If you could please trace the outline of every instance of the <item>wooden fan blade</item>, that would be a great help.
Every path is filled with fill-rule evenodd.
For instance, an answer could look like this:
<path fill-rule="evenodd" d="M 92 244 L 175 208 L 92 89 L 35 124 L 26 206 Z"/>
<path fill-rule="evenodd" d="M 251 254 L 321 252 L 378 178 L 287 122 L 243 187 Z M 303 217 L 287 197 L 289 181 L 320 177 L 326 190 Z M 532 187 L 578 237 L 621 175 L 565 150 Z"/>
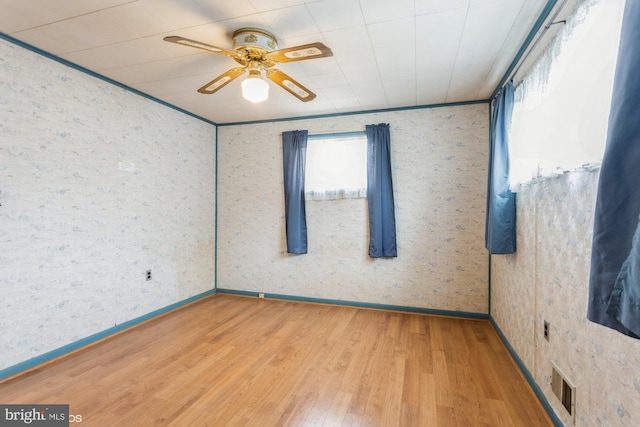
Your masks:
<path fill-rule="evenodd" d="M 268 56 L 276 62 L 284 63 L 287 62 L 298 61 L 333 56 L 332 50 L 321 43 L 312 43 L 310 44 L 302 45 L 294 47 L 282 49 L 270 52 Z"/>
<path fill-rule="evenodd" d="M 198 92 L 205 94 L 211 94 L 217 91 L 241 75 L 245 72 L 245 67 L 237 67 L 229 70 L 210 82 L 199 89 L 198 88 Z"/>
<path fill-rule="evenodd" d="M 162 40 L 169 42 L 187 46 L 193 47 L 215 53 L 220 53 L 233 58 L 239 57 L 238 56 L 237 52 L 226 49 L 221 48 L 211 45 L 179 36 L 167 36 Z"/>
<path fill-rule="evenodd" d="M 284 73 L 276 69 L 270 69 L 266 71 L 267 77 L 299 99 L 304 102 L 312 101 L 316 96 L 316 95 L 308 89 Z"/>

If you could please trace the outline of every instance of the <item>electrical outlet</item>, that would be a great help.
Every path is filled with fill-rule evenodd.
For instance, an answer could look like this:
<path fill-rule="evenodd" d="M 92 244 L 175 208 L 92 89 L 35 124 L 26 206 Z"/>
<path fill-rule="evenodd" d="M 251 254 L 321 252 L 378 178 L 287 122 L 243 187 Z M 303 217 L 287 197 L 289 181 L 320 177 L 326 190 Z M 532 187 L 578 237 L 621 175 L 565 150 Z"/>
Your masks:
<path fill-rule="evenodd" d="M 264 293 L 258 293 L 258 297 L 262 299 L 264 299 L 265 295 Z"/>
<path fill-rule="evenodd" d="M 544 326 L 543 335 L 545 339 L 545 340 L 549 341 L 549 330 L 550 326 L 548 321 L 545 320 L 544 322 Z"/>
<path fill-rule="evenodd" d="M 152 272 L 151 270 L 147 270 L 146 273 L 146 281 L 148 281 L 152 280 Z"/>

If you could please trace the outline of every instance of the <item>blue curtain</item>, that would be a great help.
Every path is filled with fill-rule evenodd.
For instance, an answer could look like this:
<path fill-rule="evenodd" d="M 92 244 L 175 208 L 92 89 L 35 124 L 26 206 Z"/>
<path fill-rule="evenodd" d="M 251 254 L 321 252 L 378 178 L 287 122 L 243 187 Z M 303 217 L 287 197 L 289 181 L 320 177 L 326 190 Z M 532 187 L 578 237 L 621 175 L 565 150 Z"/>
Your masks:
<path fill-rule="evenodd" d="M 640 232 L 638 219 L 640 212 L 640 1 L 626 1 L 613 90 L 606 146 L 600 173 L 595 211 L 590 278 L 590 291 L 587 319 L 640 339 Z"/>
<path fill-rule="evenodd" d="M 305 202 L 305 168 L 308 130 L 283 132 L 282 136 L 283 148 L 283 159 L 284 181 L 286 236 L 287 244 L 287 252 L 293 254 L 307 254 L 307 232 Z"/>
<path fill-rule="evenodd" d="M 367 138 L 368 151 L 367 166 L 367 192 L 369 223 L 369 256 L 373 258 L 397 256 L 395 215 L 394 210 L 394 200 L 390 156 L 390 132 L 388 124 L 379 124 L 377 125 L 367 125 L 365 130 Z"/>
<path fill-rule="evenodd" d="M 492 114 L 490 128 L 490 140 L 489 163 L 485 235 L 485 246 L 491 254 L 510 254 L 516 252 L 516 195 L 509 190 L 509 168 L 508 139 L 514 100 L 514 90 L 512 82 L 508 82 L 498 95 L 496 99 Z"/>

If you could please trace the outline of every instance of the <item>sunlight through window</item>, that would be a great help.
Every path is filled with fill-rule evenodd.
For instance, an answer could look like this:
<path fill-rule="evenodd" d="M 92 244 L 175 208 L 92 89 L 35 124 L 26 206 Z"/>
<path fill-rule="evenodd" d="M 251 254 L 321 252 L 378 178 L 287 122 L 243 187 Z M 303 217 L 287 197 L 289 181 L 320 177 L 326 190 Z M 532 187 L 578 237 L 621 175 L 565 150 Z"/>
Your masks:
<path fill-rule="evenodd" d="M 602 0 L 598 2 L 587 2 L 578 8 L 556 39 L 516 89 L 510 140 L 510 175 L 511 187 L 516 191 L 518 186 L 540 177 L 552 176 L 573 170 L 598 167 L 603 155 L 620 32 L 622 11 L 624 2 L 620 0 Z"/>
<path fill-rule="evenodd" d="M 305 195 L 307 199 L 316 200 L 328 200 L 346 198 L 357 198 L 366 197 L 367 177 L 366 163 L 367 159 L 367 140 L 364 132 L 358 132 L 354 134 L 329 136 L 317 135 L 310 135 L 308 139 L 306 159 L 305 178 Z"/>

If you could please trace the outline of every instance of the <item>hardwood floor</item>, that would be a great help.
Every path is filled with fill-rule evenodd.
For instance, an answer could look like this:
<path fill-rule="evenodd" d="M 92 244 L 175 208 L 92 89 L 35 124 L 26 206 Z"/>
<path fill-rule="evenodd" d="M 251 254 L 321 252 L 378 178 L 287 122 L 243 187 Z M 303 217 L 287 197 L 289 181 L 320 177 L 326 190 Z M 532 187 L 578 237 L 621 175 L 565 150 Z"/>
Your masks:
<path fill-rule="evenodd" d="M 26 374 L 0 384 L 0 403 L 69 403 L 71 414 L 82 416 L 81 426 L 312 426 L 549 426 L 553 425 L 488 321 L 451 318 L 217 294 L 115 336 L 84 350 Z"/>

